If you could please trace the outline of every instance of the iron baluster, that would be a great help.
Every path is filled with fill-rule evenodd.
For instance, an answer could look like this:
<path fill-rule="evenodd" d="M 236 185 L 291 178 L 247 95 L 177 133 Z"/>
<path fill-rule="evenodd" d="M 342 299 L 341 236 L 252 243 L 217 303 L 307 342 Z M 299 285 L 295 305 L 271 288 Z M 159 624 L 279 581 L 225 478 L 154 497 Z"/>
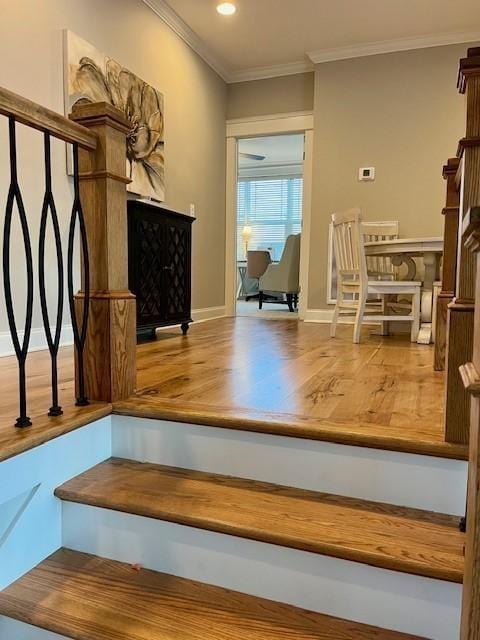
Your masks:
<path fill-rule="evenodd" d="M 19 378 L 19 416 L 16 421 L 16 427 L 22 428 L 31 426 L 32 422 L 27 415 L 26 388 L 26 364 L 32 324 L 33 300 L 33 263 L 29 229 L 23 201 L 18 182 L 16 138 L 16 125 L 14 117 L 10 115 L 9 120 L 10 184 L 8 194 L 4 226 L 3 249 L 3 276 L 7 317 L 16 357 L 18 362 Z M 12 295 L 10 265 L 11 226 L 15 201 L 16 202 L 21 226 L 25 255 L 27 278 L 26 313 L 22 344 L 20 340 L 16 324 Z"/>
<path fill-rule="evenodd" d="M 50 133 L 44 132 L 45 171 L 45 192 L 42 209 L 39 238 L 39 284 L 41 309 L 45 333 L 51 360 L 52 405 L 48 411 L 48 416 L 60 416 L 63 412 L 58 397 L 58 353 L 61 335 L 63 311 L 64 287 L 63 260 L 60 229 L 52 189 Z M 58 295 L 55 332 L 53 337 L 51 331 L 47 304 L 45 275 L 45 253 L 46 231 L 49 210 L 50 211 L 55 243 L 57 267 Z"/>

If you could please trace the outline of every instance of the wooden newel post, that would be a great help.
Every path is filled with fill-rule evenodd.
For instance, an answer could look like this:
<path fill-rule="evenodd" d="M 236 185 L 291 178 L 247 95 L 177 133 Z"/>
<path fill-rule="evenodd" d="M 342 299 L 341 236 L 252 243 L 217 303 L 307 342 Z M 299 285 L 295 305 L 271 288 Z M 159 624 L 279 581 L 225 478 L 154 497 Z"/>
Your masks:
<path fill-rule="evenodd" d="M 476 281 L 475 308 L 474 343 L 472 361 L 465 364 L 459 369 L 467 392 L 471 397 L 469 460 L 467 515 L 467 533 L 465 553 L 465 570 L 464 577 L 461 631 L 461 640 L 480 640 L 480 454 L 480 207 L 470 209 L 465 219 L 463 226 L 463 236 L 467 250 L 470 250 L 476 261 L 477 276 Z"/>
<path fill-rule="evenodd" d="M 114 401 L 127 397 L 134 392 L 136 381 L 136 303 L 135 298 L 128 288 L 128 253 L 126 189 L 129 180 L 126 176 L 126 137 L 131 127 L 122 112 L 107 103 L 75 105 L 70 118 L 97 134 L 98 144 L 94 152 L 79 150 L 80 194 L 85 219 L 88 241 L 90 269 L 90 310 L 88 331 L 85 349 L 85 377 L 87 396 L 91 400 Z M 77 310 L 82 311 L 84 299 L 81 291 L 76 298 Z"/>
<path fill-rule="evenodd" d="M 435 371 L 442 371 L 445 367 L 447 319 L 447 307 L 452 301 L 455 295 L 458 236 L 459 214 L 459 191 L 457 187 L 456 178 L 460 162 L 458 157 L 448 159 L 447 163 L 443 168 L 443 176 L 447 184 L 446 203 L 442 213 L 444 217 L 444 245 L 442 271 L 442 288 L 437 300 L 437 315 L 435 339 L 434 366 Z"/>
<path fill-rule="evenodd" d="M 448 309 L 446 373 L 445 439 L 449 442 L 468 443 L 469 437 L 469 429 L 470 397 L 463 387 L 458 368 L 472 359 L 476 268 L 475 256 L 463 243 L 459 241 L 455 296 Z M 477 205 L 480 200 L 480 48 L 468 49 L 468 56 L 460 61 L 458 88 L 461 93 L 466 93 L 466 137 L 460 140 L 458 155 L 462 162 L 462 182 L 460 198 L 460 229 L 470 207 Z"/>

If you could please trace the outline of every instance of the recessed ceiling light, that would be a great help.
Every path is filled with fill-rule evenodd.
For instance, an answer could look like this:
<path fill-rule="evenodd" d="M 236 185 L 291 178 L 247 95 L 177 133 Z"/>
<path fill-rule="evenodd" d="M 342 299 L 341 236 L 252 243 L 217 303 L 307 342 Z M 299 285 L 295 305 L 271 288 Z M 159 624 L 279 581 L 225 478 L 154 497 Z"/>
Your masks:
<path fill-rule="evenodd" d="M 222 15 L 228 16 L 233 15 L 236 11 L 236 7 L 233 3 L 229 2 L 224 2 L 217 5 L 217 12 Z"/>

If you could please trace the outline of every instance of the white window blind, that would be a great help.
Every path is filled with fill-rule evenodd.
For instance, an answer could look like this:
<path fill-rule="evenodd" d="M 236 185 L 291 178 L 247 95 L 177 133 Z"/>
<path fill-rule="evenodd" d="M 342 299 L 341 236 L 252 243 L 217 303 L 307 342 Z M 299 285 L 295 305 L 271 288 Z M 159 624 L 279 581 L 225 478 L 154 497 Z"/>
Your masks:
<path fill-rule="evenodd" d="M 237 260 L 245 260 L 245 247 L 242 235 L 243 226 L 249 225 L 252 229 L 252 235 L 249 241 L 248 249 L 271 249 L 272 260 L 279 260 L 281 256 L 287 236 L 301 232 L 303 181 L 302 177 L 286 177 L 282 178 L 254 179 L 239 180 L 237 188 Z"/>

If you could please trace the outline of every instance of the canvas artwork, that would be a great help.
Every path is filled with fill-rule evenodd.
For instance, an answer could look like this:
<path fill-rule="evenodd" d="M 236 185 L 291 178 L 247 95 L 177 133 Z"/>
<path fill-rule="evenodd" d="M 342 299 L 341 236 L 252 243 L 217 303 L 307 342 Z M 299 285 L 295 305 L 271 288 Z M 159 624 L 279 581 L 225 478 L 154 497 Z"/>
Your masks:
<path fill-rule="evenodd" d="M 121 110 L 130 122 L 131 128 L 127 138 L 127 149 L 126 153 L 127 175 L 132 181 L 127 188 L 133 193 L 160 201 L 165 201 L 164 117 L 164 101 L 163 94 L 142 80 L 113 59 L 70 31 L 65 31 L 65 104 L 66 114 L 71 112 L 73 105 L 82 102 L 108 102 Z"/>

